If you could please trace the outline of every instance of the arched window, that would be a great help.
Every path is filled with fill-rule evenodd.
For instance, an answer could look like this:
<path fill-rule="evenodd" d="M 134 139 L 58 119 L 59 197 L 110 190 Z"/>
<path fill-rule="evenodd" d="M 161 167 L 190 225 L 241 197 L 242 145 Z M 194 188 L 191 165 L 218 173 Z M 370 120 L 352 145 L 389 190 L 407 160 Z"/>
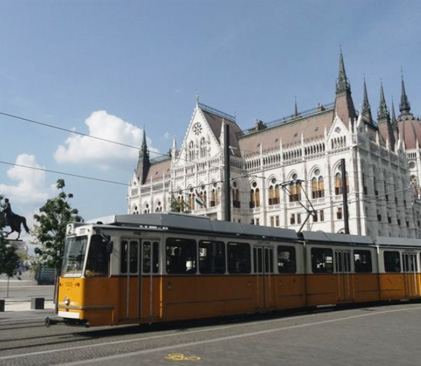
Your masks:
<path fill-rule="evenodd" d="M 312 185 L 311 183 L 312 191 L 312 197 L 313 199 L 318 198 L 318 181 L 316 177 L 313 177 L 312 180 Z"/>
<path fill-rule="evenodd" d="M 195 156 L 194 149 L 194 143 L 192 140 L 189 144 L 189 151 L 188 149 L 189 160 L 192 161 L 194 160 L 194 154 Z"/>
<path fill-rule="evenodd" d="M 324 197 L 324 179 L 322 175 L 321 176 L 320 171 L 321 170 L 317 169 L 314 172 L 314 177 L 313 175 L 311 186 L 312 194 L 312 198 L 315 199 Z"/>
<path fill-rule="evenodd" d="M 280 202 L 280 188 L 279 184 L 276 184 L 277 180 L 274 178 L 273 178 L 269 187 L 269 205 L 273 205 L 281 203 Z"/>
<path fill-rule="evenodd" d="M 162 205 L 161 201 L 157 201 L 155 205 L 155 212 L 162 212 Z"/>
<path fill-rule="evenodd" d="M 289 198 L 289 202 L 296 202 L 301 200 L 301 182 L 299 181 L 297 181 L 297 174 L 294 174 L 292 177 L 292 181 L 289 188 L 290 192 Z"/>
<path fill-rule="evenodd" d="M 206 141 L 204 137 L 202 137 L 200 141 L 200 158 L 205 158 L 207 154 L 206 153 L 207 148 L 206 147 Z"/>
<path fill-rule="evenodd" d="M 195 199 L 194 195 L 193 188 L 190 188 L 188 196 L 188 209 L 190 210 L 194 210 L 195 206 L 194 205 Z"/>
<path fill-rule="evenodd" d="M 342 182 L 342 178 L 341 173 L 337 172 L 335 176 L 335 195 L 339 195 L 343 194 Z M 349 191 L 349 181 L 347 171 L 346 173 L 346 187 L 348 193 Z"/>
<path fill-rule="evenodd" d="M 150 213 L 150 208 L 149 203 L 146 203 L 144 206 L 144 208 L 143 213 L 146 214 Z"/>
<path fill-rule="evenodd" d="M 241 204 L 239 196 L 239 190 L 237 186 L 237 182 L 233 182 L 232 185 L 232 195 L 233 207 L 236 208 L 241 208 Z"/>
<path fill-rule="evenodd" d="M 250 201 L 249 205 L 251 209 L 252 208 L 260 207 L 260 191 L 258 187 L 256 182 L 253 182 L 252 185 L 250 192 Z"/>
<path fill-rule="evenodd" d="M 183 195 L 182 191 L 179 191 L 177 197 L 177 203 L 176 208 L 178 212 L 183 212 L 185 207 L 184 195 Z"/>
<path fill-rule="evenodd" d="M 213 207 L 219 204 L 219 188 L 217 185 L 217 183 L 214 183 L 211 192 L 211 197 L 210 206 Z"/>

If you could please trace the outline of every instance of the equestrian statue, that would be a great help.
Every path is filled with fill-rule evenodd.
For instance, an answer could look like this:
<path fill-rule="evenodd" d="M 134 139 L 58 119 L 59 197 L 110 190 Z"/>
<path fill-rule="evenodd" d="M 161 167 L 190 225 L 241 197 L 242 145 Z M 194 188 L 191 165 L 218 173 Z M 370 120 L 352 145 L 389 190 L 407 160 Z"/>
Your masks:
<path fill-rule="evenodd" d="M 9 199 L 5 198 L 3 205 L 0 200 L 0 206 L 3 208 L 0 212 L 0 234 L 4 236 L 4 237 L 8 237 L 11 233 L 16 232 L 18 233 L 18 237 L 14 240 L 18 240 L 20 238 L 21 228 L 22 224 L 27 233 L 29 233 L 29 229 L 26 223 L 26 218 L 22 216 L 17 215 L 12 212 L 11 205 Z M 2 230 L 7 226 L 11 228 L 10 232 L 6 233 Z"/>

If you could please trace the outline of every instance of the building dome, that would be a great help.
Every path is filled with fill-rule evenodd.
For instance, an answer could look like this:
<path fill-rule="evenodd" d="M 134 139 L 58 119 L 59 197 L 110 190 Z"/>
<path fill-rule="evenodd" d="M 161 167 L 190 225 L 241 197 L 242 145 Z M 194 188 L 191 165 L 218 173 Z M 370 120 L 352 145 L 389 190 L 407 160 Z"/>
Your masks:
<path fill-rule="evenodd" d="M 421 121 L 417 118 L 410 114 L 405 115 L 401 115 L 398 120 L 398 126 L 399 134 L 401 138 L 405 143 L 406 149 L 409 150 L 415 149 L 420 146 L 421 136 Z"/>

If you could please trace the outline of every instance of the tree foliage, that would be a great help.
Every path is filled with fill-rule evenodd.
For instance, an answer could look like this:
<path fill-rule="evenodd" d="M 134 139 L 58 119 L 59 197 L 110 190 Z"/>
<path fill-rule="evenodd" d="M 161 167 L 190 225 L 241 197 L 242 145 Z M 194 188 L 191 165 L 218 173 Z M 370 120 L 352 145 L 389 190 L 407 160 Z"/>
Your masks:
<path fill-rule="evenodd" d="M 171 212 L 178 212 L 189 213 L 189 207 L 187 203 L 182 200 L 177 200 L 172 194 L 171 198 L 170 209 Z"/>
<path fill-rule="evenodd" d="M 16 252 L 17 248 L 13 245 L 1 235 L 0 236 L 0 274 L 5 274 L 9 277 L 13 277 L 17 272 L 18 265 L 20 258 Z"/>
<path fill-rule="evenodd" d="M 73 194 L 64 192 L 65 182 L 63 179 L 59 179 L 56 186 L 59 191 L 58 197 L 48 199 L 46 203 L 39 209 L 40 214 L 34 214 L 34 219 L 38 224 L 34 224 L 33 234 L 36 239 L 37 247 L 34 252 L 39 256 L 40 262 L 50 267 L 54 267 L 57 271 L 60 267 L 64 248 L 64 244 L 67 224 L 71 222 L 79 222 L 83 220 L 78 214 L 78 210 L 71 207 L 69 200 L 73 197 Z"/>

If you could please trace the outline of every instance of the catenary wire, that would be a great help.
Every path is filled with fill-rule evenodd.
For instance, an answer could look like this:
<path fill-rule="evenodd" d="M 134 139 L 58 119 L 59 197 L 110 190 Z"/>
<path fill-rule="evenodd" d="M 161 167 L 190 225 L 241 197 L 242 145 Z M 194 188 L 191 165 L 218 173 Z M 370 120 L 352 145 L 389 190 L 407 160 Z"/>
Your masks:
<path fill-rule="evenodd" d="M 89 138 L 104 142 L 110 143 L 121 146 L 133 149 L 139 150 L 139 147 L 117 141 L 112 140 L 103 138 L 72 130 L 43 122 L 38 121 L 31 119 L 3 112 L 0 112 L 0 115 L 31 123 L 41 126 L 50 128 Z M 163 157 L 168 157 L 168 154 L 152 151 L 148 149 L 148 152 Z M 180 156 L 176 159 L 188 162 L 191 160 L 182 158 Z M 215 168 L 219 168 L 219 166 L 209 165 Z"/>
<path fill-rule="evenodd" d="M 107 183 L 115 184 L 117 185 L 130 186 L 129 184 L 120 182 L 114 181 L 98 178 L 81 175 L 69 173 L 42 168 L 31 166 L 24 165 L 13 163 L 2 161 L 0 161 L 0 164 L 8 165 L 13 166 L 29 169 L 47 172 L 57 174 L 69 176 L 83 179 L 92 180 Z"/>

